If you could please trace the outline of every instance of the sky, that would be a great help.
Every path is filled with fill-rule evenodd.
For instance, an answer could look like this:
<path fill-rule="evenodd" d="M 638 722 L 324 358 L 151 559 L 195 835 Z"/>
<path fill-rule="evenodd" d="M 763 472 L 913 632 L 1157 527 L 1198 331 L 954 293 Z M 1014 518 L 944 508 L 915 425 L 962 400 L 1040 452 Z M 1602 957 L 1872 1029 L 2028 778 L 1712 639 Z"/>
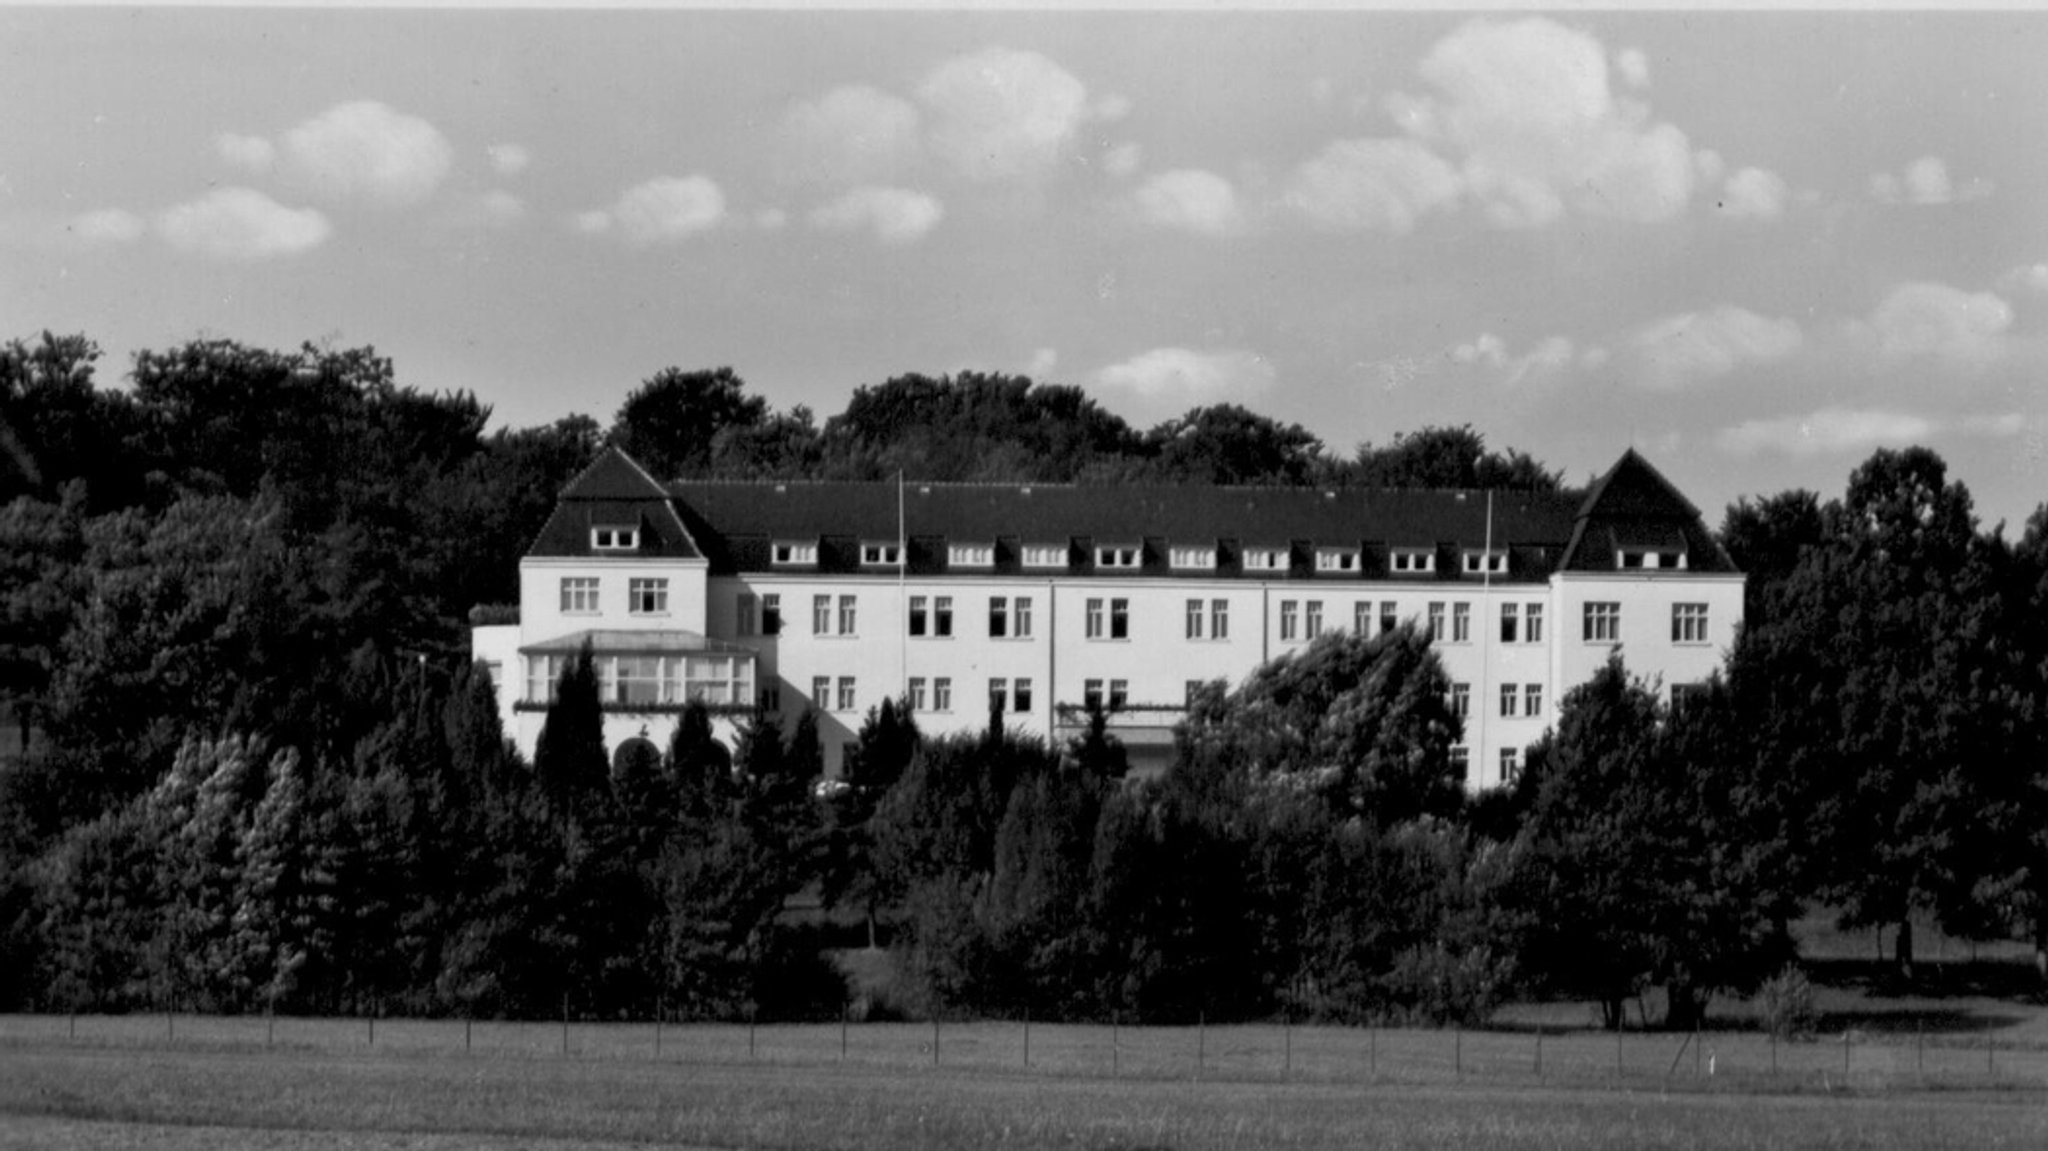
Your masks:
<path fill-rule="evenodd" d="M 910 372 L 1002 371 L 1080 387 L 1140 428 L 1222 401 L 1303 425 L 1340 454 L 1429 425 L 1469 425 L 1584 482 L 1636 446 L 1717 523 L 1730 501 L 1804 487 L 1832 498 L 1875 448 L 1930 445 L 1973 493 L 1982 522 L 2018 526 L 2048 490 L 2048 15 L 2027 12 L 1325 11 L 271 9 L 0 8 L 0 339 L 82 331 L 103 348 L 102 382 L 120 383 L 135 352 L 220 336 L 264 347 L 373 345 L 413 388 L 472 391 L 508 427 L 583 412 L 607 424 L 631 388 L 662 369 L 729 366 L 773 405 L 836 414 L 856 387 Z"/>

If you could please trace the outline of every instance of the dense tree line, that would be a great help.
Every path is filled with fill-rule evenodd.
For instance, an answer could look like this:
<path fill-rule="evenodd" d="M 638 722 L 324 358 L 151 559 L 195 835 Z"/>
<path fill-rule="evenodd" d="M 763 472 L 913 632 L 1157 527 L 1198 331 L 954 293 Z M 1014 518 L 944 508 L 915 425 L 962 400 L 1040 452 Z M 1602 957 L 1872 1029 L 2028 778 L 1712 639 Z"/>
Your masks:
<path fill-rule="evenodd" d="M 1054 1017 L 1478 1020 L 1509 993 L 1591 998 L 1618 1024 L 1624 1002 L 1658 986 L 1683 1027 L 1717 995 L 1748 992 L 1792 958 L 1788 923 L 1813 902 L 1896 932 L 1902 972 L 1912 969 L 1911 917 L 1932 913 L 1952 934 L 2048 940 L 2047 507 L 2012 541 L 1977 526 L 1967 493 L 1925 449 L 1876 452 L 1835 501 L 1793 491 L 1730 507 L 1720 537 L 1751 576 L 1747 619 L 1724 676 L 1674 709 L 1618 660 L 1572 692 L 1513 790 L 1467 798 L 1449 755 L 1459 736 L 1437 659 L 1419 635 L 1329 636 L 1193 706 L 1164 778 L 1134 783 L 1101 715 L 1071 745 L 1053 748 L 1004 730 L 928 741 L 894 701 L 870 714 L 841 781 L 822 788 L 814 717 L 749 720 L 730 749 L 693 710 L 667 749 L 605 748 L 588 661 L 565 673 L 533 763 L 508 748 L 483 674 L 465 659 L 469 608 L 514 599 L 518 559 L 566 483 L 611 438 L 663 475 L 1492 486 L 1558 489 L 1563 478 L 1518 451 L 1491 452 L 1471 428 L 1427 429 L 1338 458 L 1302 428 L 1219 404 L 1141 432 L 1072 388 L 995 375 L 905 376 L 857 389 L 841 415 L 774 411 L 729 370 L 657 372 L 631 394 L 608 428 L 580 415 L 540 428 L 494 430 L 473 396 L 420 394 L 370 349 L 267 351 L 213 339 L 135 356 L 127 388 L 101 387 L 90 341 L 49 335 L 0 347 L 0 694 L 23 743 L 0 763 L 0 1006 L 362 1012 L 796 1017 L 837 1012 L 848 988 L 819 954 L 825 941 L 886 943 L 897 959 L 896 1010 Z M 799 892 L 824 899 L 827 918 L 787 912 Z"/>

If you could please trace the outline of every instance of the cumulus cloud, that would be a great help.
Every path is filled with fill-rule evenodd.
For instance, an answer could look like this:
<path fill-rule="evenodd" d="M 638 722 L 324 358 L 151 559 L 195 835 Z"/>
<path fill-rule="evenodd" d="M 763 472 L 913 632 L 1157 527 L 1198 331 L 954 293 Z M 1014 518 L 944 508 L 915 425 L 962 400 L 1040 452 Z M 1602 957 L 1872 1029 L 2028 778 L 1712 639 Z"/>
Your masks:
<path fill-rule="evenodd" d="M 781 178 L 797 184 L 819 183 L 843 186 L 884 183 L 900 178 L 922 155 L 922 118 L 915 104 L 864 84 L 836 87 L 817 99 L 795 104 L 783 118 L 777 145 L 777 169 Z"/>
<path fill-rule="evenodd" d="M 2048 292 L 2048 263 L 2037 263 L 2015 267 L 2000 277 L 1997 285 L 2001 290 L 2011 292 Z"/>
<path fill-rule="evenodd" d="M 1135 174 L 1142 165 L 1143 150 L 1140 144 L 1133 142 L 1125 142 L 1110 147 L 1105 153 L 1102 163 L 1104 171 L 1113 177 L 1124 178 Z"/>
<path fill-rule="evenodd" d="M 262 137 L 227 133 L 222 133 L 215 138 L 215 149 L 223 160 L 232 166 L 256 174 L 268 173 L 276 161 L 276 148 L 270 141 Z"/>
<path fill-rule="evenodd" d="M 1739 219 L 1775 220 L 1782 216 L 1789 189 L 1783 178 L 1772 172 L 1754 167 L 1744 167 L 1726 180 L 1718 208 L 1724 215 Z"/>
<path fill-rule="evenodd" d="M 1935 282 L 1910 282 L 1896 286 L 1857 329 L 1868 337 L 1882 354 L 1895 357 L 1935 356 L 1964 361 L 1981 360 L 1998 355 L 2004 349 L 2004 335 L 2015 318 L 2010 304 L 1992 292 L 1970 292 Z"/>
<path fill-rule="evenodd" d="M 1449 357 L 1454 363 L 1484 368 L 1508 386 L 1552 378 L 1573 367 L 1597 367 L 1607 362 L 1608 352 L 1596 346 L 1582 349 L 1566 336 L 1552 336 L 1541 339 L 1522 355 L 1513 355 L 1504 340 L 1492 333 L 1484 333 L 1474 340 L 1458 345 L 1450 350 Z"/>
<path fill-rule="evenodd" d="M 333 199 L 358 199 L 382 206 L 405 206 L 423 201 L 433 195 L 453 166 L 453 149 L 441 132 L 426 120 L 402 113 L 378 101 L 364 100 L 342 103 L 286 132 L 280 150 L 283 173 L 295 184 L 316 195 Z"/>
<path fill-rule="evenodd" d="M 525 171 L 531 164 L 531 152 L 527 147 L 514 143 L 502 143 L 489 146 L 486 150 L 494 171 L 501 176 L 513 176 Z"/>
<path fill-rule="evenodd" d="M 930 116 L 929 146 L 955 173 L 975 182 L 1041 178 L 1061 159 L 1090 111 L 1086 85 L 1049 58 L 1034 52 L 993 48 L 949 60 L 931 72 L 916 94 Z"/>
<path fill-rule="evenodd" d="M 575 219 L 576 229 L 588 233 L 605 233 L 616 229 L 629 244 L 644 245 L 684 240 L 717 226 L 725 217 L 725 198 L 719 186 L 707 177 L 694 175 L 686 177 L 663 177 L 644 182 L 625 191 L 611 208 L 580 213 Z"/>
<path fill-rule="evenodd" d="M 1617 97 L 1611 88 L 1608 55 L 1596 38 L 1541 17 L 1504 22 L 1473 19 L 1437 43 L 1421 63 L 1420 74 L 1436 90 L 1432 96 L 1394 96 L 1386 108 L 1411 136 L 1458 156 L 1465 184 L 1497 225 L 1530 227 L 1554 221 L 1568 208 L 1592 214 L 1646 222 L 1670 218 L 1685 209 L 1694 185 L 1694 156 L 1685 134 L 1671 124 L 1652 121 L 1645 104 Z"/>
<path fill-rule="evenodd" d="M 1040 347 L 1034 351 L 1024 370 L 1024 374 L 1035 379 L 1042 380 L 1054 370 L 1059 360 L 1057 350 L 1050 347 Z"/>
<path fill-rule="evenodd" d="M 834 231 L 871 231 L 878 241 L 893 244 L 907 243 L 922 238 L 936 226 L 943 214 L 941 204 L 929 195 L 902 188 L 869 186 L 854 189 L 810 213 L 809 220 L 814 227 Z"/>
<path fill-rule="evenodd" d="M 1615 60 L 1616 69 L 1628 86 L 1640 88 L 1647 86 L 1649 81 L 1649 67 L 1647 55 L 1639 49 L 1630 48 L 1617 52 Z"/>
<path fill-rule="evenodd" d="M 140 238 L 146 230 L 146 223 L 139 215 L 122 209 L 100 209 L 79 214 L 68 221 L 67 230 L 74 238 L 91 245 L 112 246 L 130 243 Z"/>
<path fill-rule="evenodd" d="M 526 217 L 527 211 L 524 201 L 517 195 L 505 190 L 496 189 L 475 197 L 459 207 L 453 217 L 458 224 L 487 229 L 497 229 L 510 227 Z"/>
<path fill-rule="evenodd" d="M 1954 185 L 1944 160 L 1937 156 L 1930 155 L 1917 158 L 1900 173 L 1880 173 L 1871 177 L 1870 190 L 1874 199 L 1887 204 L 1917 206 L 1936 206 L 1973 201 L 1990 195 L 1994 189 L 1990 182 L 1975 177 L 1960 188 Z"/>
<path fill-rule="evenodd" d="M 1406 139 L 1360 139 L 1335 141 L 1292 173 L 1281 195 L 1281 202 L 1320 227 L 1347 230 L 1377 230 L 1398 233 L 1410 232 L 1422 214 L 1454 204 L 1464 185 L 1457 170 L 1417 141 Z"/>
<path fill-rule="evenodd" d="M 1211 172 L 1191 169 L 1177 169 L 1158 174 L 1149 179 L 1132 194 L 1132 204 L 1139 219 L 1148 225 L 1211 236 L 1225 236 L 1241 231 L 1245 221 L 1235 189 L 1228 180 Z"/>
<path fill-rule="evenodd" d="M 1747 364 L 1780 359 L 1798 350 L 1805 341 L 1799 325 L 1792 320 L 1768 318 L 1735 306 L 1726 305 L 1702 312 L 1687 312 L 1655 321 L 1638 330 L 1628 341 L 1640 364 L 1639 383 L 1652 388 L 1675 389 L 1697 381 L 1724 376 Z"/>
<path fill-rule="evenodd" d="M 331 235 L 331 225 L 318 210 L 286 208 L 257 190 L 236 186 L 217 189 L 198 199 L 166 210 L 156 219 L 157 230 L 172 247 L 216 260 L 252 261 L 298 254 L 319 246 Z"/>
<path fill-rule="evenodd" d="M 1882 446 L 1900 446 L 1923 442 L 1942 433 L 1984 437 L 2003 438 L 2019 434 L 2027 427 L 2025 417 L 2015 414 L 1965 417 L 1946 421 L 1897 410 L 1828 407 L 1808 414 L 1752 420 L 1723 429 L 1715 436 L 1718 447 L 1734 455 L 1748 456 L 1769 453 L 1806 457 L 1828 454 L 1857 454 Z"/>
<path fill-rule="evenodd" d="M 1231 401 L 1269 391 L 1276 381 L 1276 371 L 1266 359 L 1250 351 L 1233 349 L 1205 352 L 1179 347 L 1164 347 L 1147 351 L 1122 362 L 1099 369 L 1092 378 L 1097 387 L 1123 392 L 1144 401 L 1168 401 L 1172 404 Z"/>

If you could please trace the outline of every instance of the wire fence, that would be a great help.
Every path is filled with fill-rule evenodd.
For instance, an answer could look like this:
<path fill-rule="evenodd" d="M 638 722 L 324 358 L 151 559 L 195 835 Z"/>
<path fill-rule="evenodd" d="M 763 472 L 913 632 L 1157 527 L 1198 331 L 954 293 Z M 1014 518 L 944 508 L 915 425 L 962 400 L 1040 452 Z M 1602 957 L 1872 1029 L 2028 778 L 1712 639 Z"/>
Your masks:
<path fill-rule="evenodd" d="M 1554 1081 L 1563 1084 L 1627 1081 L 1772 1090 L 1917 1087 L 2048 1087 L 2048 1047 L 2000 1041 L 1992 1032 L 1850 1031 L 1787 1042 L 1756 1031 L 1442 1030 L 1260 1024 L 1125 1027 L 1114 1024 L 1037 1024 L 1013 1021 L 799 1024 L 548 1022 L 194 1015 L 166 1013 L 154 1015 L 20 1015 L 0 1017 L 0 1044 L 148 1051 L 273 1050 L 305 1053 L 489 1059 L 563 1059 L 913 1070 L 917 1069 L 1102 1078 L 1333 1082 Z"/>

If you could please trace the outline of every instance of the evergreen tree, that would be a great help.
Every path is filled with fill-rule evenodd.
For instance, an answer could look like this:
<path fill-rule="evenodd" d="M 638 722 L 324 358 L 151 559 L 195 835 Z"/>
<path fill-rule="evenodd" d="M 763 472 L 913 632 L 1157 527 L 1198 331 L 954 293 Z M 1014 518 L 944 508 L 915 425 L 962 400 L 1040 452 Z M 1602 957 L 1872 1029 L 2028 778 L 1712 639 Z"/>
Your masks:
<path fill-rule="evenodd" d="M 534 770 L 543 793 L 556 810 L 558 819 L 588 819 L 609 790 L 609 759 L 603 738 L 603 717 L 592 647 L 587 640 L 579 654 L 563 671 L 536 742 Z"/>

